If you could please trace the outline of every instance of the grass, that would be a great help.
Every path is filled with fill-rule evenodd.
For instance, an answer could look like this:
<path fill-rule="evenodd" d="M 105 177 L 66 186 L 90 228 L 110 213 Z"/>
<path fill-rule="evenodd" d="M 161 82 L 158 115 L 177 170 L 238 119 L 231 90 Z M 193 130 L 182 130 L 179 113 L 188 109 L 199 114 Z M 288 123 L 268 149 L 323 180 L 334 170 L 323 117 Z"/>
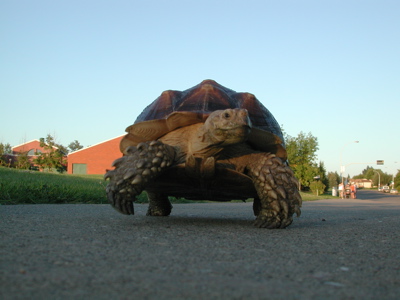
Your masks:
<path fill-rule="evenodd" d="M 102 175 L 75 175 L 37 172 L 33 171 L 10 169 L 11 168 L 0 167 L 0 204 L 4 205 L 23 204 L 76 204 L 80 203 L 91 204 L 104 204 L 108 203 L 105 190 L 107 184 Z M 327 195 L 316 196 L 309 193 L 302 193 L 303 201 L 309 201 L 330 198 L 338 198 Z M 192 203 L 195 202 L 181 198 L 177 199 L 172 197 L 169 199 L 174 203 Z M 142 193 L 138 198 L 137 203 L 143 203 L 147 202 L 146 194 Z"/>
<path fill-rule="evenodd" d="M 46 203 L 50 204 L 61 203 L 108 203 L 105 193 L 106 182 L 103 180 L 101 175 L 75 176 L 65 174 L 49 173 L 22 170 L 10 169 L 2 167 L 0 170 L 0 204 L 42 204 Z"/>
<path fill-rule="evenodd" d="M 332 196 L 331 193 L 325 193 L 318 196 L 309 192 L 300 192 L 300 193 L 302 197 L 303 201 L 312 201 L 326 199 L 338 199 L 338 197 L 336 196 Z"/>

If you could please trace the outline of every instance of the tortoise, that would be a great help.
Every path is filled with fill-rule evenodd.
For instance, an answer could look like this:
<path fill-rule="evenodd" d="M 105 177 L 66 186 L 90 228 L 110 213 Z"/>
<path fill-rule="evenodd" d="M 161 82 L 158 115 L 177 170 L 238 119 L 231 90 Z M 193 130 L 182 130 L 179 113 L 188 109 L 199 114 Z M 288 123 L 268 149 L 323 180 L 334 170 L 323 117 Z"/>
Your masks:
<path fill-rule="evenodd" d="M 105 173 L 105 179 L 110 179 L 106 189 L 108 200 L 116 210 L 124 214 L 134 214 L 133 203 L 141 192 L 146 190 L 149 201 L 147 216 L 169 216 L 172 209 L 168 196 L 181 197 L 192 200 L 209 200 L 224 201 L 253 199 L 254 226 L 266 228 L 284 228 L 292 223 L 294 212 L 300 217 L 302 200 L 298 190 L 298 182 L 288 164 L 284 141 L 281 129 L 273 116 L 253 94 L 236 92 L 223 86 L 212 80 L 204 80 L 200 84 L 183 91 L 165 91 L 138 116 L 134 124 L 125 129 L 127 133 L 120 142 L 120 151 L 124 154 L 111 165 L 116 168 Z"/>

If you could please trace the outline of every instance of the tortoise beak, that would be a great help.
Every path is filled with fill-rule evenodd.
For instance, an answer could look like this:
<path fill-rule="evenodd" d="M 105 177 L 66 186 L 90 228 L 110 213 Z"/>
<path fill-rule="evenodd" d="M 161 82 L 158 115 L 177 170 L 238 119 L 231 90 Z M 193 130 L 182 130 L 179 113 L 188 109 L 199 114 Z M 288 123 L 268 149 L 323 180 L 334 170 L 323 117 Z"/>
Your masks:
<path fill-rule="evenodd" d="M 224 112 L 228 112 L 228 113 L 233 115 L 233 119 L 235 119 L 235 122 L 237 126 L 244 126 L 249 128 L 250 130 L 252 127 L 251 121 L 249 117 L 248 112 L 246 109 L 228 109 Z"/>
<path fill-rule="evenodd" d="M 248 127 L 251 128 L 252 128 L 252 126 L 251 121 L 249 117 L 248 112 L 246 109 L 240 109 L 239 113 L 238 111 L 239 116 L 242 116 L 243 118 L 243 125 Z"/>

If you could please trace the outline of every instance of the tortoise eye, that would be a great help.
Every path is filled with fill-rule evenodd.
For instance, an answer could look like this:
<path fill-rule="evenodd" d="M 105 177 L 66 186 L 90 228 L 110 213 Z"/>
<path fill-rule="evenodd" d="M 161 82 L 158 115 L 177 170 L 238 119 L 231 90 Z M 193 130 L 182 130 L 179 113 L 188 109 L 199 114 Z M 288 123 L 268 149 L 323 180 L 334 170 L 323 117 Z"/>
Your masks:
<path fill-rule="evenodd" d="M 230 114 L 228 113 L 224 113 L 224 117 L 227 118 L 231 117 L 230 116 Z"/>

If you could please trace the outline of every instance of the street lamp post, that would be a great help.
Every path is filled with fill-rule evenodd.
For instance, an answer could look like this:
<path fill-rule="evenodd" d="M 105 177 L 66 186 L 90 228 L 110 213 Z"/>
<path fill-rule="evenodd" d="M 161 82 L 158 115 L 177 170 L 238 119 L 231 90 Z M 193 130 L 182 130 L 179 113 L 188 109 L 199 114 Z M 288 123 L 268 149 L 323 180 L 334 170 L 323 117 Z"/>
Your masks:
<path fill-rule="evenodd" d="M 343 164 L 343 151 L 346 147 L 347 146 L 353 143 L 359 143 L 359 141 L 352 141 L 354 142 L 350 142 L 346 144 L 345 144 L 341 150 L 340 157 L 340 169 L 342 180 L 342 185 L 344 184 L 344 180 L 343 175 L 345 171 L 345 166 Z"/>
<path fill-rule="evenodd" d="M 378 171 L 372 170 L 378 174 L 378 191 L 380 187 L 380 175 Z"/>

